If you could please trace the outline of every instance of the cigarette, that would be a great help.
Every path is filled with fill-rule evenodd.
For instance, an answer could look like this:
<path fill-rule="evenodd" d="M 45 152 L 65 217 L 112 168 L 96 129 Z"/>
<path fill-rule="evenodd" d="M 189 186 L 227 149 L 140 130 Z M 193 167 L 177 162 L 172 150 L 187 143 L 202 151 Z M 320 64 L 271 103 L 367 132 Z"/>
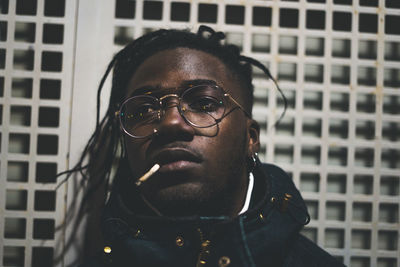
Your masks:
<path fill-rule="evenodd" d="M 149 178 L 155 173 L 159 170 L 160 166 L 159 164 L 155 164 L 150 170 L 141 177 L 136 182 L 135 184 L 138 186 L 139 186 L 145 181 Z"/>

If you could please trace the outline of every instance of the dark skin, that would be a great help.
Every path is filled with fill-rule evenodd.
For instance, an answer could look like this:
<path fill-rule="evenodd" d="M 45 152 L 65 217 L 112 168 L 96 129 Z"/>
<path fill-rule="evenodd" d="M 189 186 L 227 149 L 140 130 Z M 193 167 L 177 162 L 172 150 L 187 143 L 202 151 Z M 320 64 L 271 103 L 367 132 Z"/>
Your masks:
<path fill-rule="evenodd" d="M 233 110 L 218 125 L 204 129 L 196 128 L 188 124 L 179 113 L 176 106 L 177 98 L 168 99 L 169 106 L 160 122 L 157 135 L 144 139 L 135 139 L 125 135 L 125 144 L 128 158 L 134 180 L 138 179 L 156 163 L 161 163 L 161 169 L 141 186 L 140 189 L 144 197 L 164 215 L 171 216 L 189 216 L 193 215 L 208 216 L 219 216 L 223 215 L 233 217 L 237 215 L 243 206 L 247 190 L 248 178 L 248 167 L 247 159 L 259 150 L 259 127 L 257 123 L 248 117 L 229 100 L 227 110 Z M 244 103 L 242 91 L 240 84 L 225 64 L 216 57 L 203 51 L 187 48 L 177 48 L 159 52 L 146 59 L 138 68 L 132 77 L 127 88 L 126 98 L 147 87 L 161 95 L 174 93 L 178 94 L 191 83 L 195 84 L 202 80 L 207 83 L 214 83 L 222 88 L 240 103 Z"/>

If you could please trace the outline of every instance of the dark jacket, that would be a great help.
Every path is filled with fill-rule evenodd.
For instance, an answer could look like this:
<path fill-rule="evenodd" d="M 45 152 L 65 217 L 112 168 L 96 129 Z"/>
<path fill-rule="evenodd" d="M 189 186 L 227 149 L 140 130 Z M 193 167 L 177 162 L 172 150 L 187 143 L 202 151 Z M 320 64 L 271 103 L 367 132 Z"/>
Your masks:
<path fill-rule="evenodd" d="M 133 213 L 125 207 L 120 197 L 115 193 L 106 209 L 103 224 L 105 245 L 112 249 L 110 253 L 102 252 L 100 256 L 94 257 L 82 266 L 86 267 L 115 266 L 121 267 L 128 266 L 236 266 L 244 267 L 263 266 L 329 267 L 344 266 L 330 255 L 299 233 L 305 224 L 310 220 L 302 197 L 287 174 L 277 167 L 269 164 L 264 164 L 253 171 L 255 182 L 248 211 L 234 218 L 223 217 L 199 217 L 171 218 L 152 216 L 142 216 Z"/>

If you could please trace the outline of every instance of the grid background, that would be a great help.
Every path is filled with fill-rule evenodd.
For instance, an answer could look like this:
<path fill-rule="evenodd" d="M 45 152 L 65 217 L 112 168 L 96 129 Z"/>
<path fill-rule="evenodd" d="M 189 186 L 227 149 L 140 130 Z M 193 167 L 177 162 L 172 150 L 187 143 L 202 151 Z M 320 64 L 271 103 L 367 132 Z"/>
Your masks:
<path fill-rule="evenodd" d="M 147 1 L 118 0 L 108 1 L 90 1 L 40 0 L 33 1 L 9 0 L 6 8 L 2 7 L 0 22 L 0 103 L 1 107 L 0 224 L 0 266 L 51 266 L 50 262 L 38 262 L 36 255 L 58 255 L 59 248 L 54 245 L 63 242 L 63 231 L 54 231 L 54 227 L 61 224 L 65 215 L 65 206 L 75 195 L 63 187 L 54 192 L 56 181 L 51 179 L 51 174 L 69 167 L 69 154 L 72 163 L 76 161 L 94 124 L 96 87 L 109 60 L 123 45 L 149 31 L 161 28 L 188 28 L 194 31 L 202 23 L 227 33 L 228 42 L 239 45 L 245 55 L 251 56 L 265 63 L 277 79 L 289 102 L 289 109 L 281 124 L 275 128 L 273 124 L 282 112 L 282 99 L 259 71 L 255 70 L 255 104 L 253 115 L 261 126 L 262 151 L 260 156 L 264 161 L 276 163 L 290 174 L 306 200 L 312 220 L 303 233 L 349 266 L 399 266 L 400 252 L 399 244 L 400 176 L 400 39 L 400 0 L 336 0 L 242 1 L 237 0 Z M 66 255 L 65 263 L 71 262 L 77 252 L 72 252 Z M 108 92 L 104 92 L 102 103 L 106 105 Z"/>

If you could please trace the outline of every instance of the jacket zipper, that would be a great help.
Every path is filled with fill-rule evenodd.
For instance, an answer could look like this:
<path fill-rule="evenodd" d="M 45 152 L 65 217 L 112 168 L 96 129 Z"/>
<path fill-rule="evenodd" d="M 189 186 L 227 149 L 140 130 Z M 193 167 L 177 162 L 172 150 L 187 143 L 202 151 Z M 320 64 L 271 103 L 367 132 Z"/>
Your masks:
<path fill-rule="evenodd" d="M 207 262 L 207 259 L 210 253 L 209 249 L 210 245 L 210 240 L 205 239 L 203 234 L 200 228 L 196 229 L 198 230 L 200 238 L 201 245 L 196 266 L 196 267 L 200 267 L 204 266 Z"/>

